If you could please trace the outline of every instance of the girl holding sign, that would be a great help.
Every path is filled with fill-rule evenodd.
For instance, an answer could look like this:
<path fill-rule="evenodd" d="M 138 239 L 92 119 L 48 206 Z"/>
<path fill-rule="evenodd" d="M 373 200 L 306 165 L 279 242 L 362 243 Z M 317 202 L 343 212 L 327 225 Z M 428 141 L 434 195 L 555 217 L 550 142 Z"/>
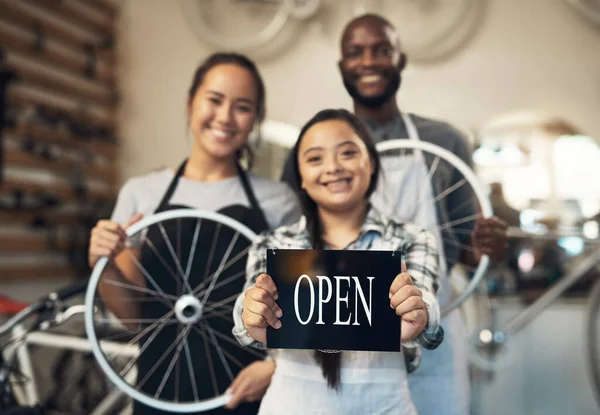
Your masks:
<path fill-rule="evenodd" d="M 438 262 L 434 235 L 413 225 L 394 222 L 380 215 L 369 203 L 369 198 L 376 187 L 380 164 L 374 143 L 358 119 L 346 110 L 325 110 L 320 112 L 305 125 L 293 150 L 295 179 L 293 183 L 301 199 L 304 215 L 296 224 L 260 234 L 249 252 L 247 268 L 247 290 L 239 297 L 234 310 L 234 334 L 241 344 L 266 348 L 266 327 L 281 328 L 281 315 L 295 310 L 282 310 L 277 303 L 278 291 L 273 279 L 266 273 L 267 249 L 319 249 L 401 251 L 405 262 L 398 266 L 398 274 L 389 287 L 389 305 L 401 319 L 401 342 L 419 355 L 418 345 L 433 350 L 443 340 L 443 331 L 439 325 L 440 315 L 436 294 Z M 408 390 L 406 366 L 402 352 L 381 352 L 347 351 L 335 354 L 318 351 L 281 349 L 273 352 L 276 363 L 275 373 L 261 405 L 259 414 L 391 414 L 416 415 Z"/>

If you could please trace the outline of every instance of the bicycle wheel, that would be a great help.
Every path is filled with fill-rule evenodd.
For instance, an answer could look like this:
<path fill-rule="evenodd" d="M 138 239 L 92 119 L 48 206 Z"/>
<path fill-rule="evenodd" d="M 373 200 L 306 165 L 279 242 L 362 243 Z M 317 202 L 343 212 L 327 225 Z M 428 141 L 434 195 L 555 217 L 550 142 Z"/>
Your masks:
<path fill-rule="evenodd" d="M 410 62 L 423 63 L 431 63 L 446 59 L 458 52 L 470 42 L 481 26 L 486 5 L 484 0 L 413 1 L 379 0 L 375 9 L 384 16 L 396 26 L 404 49 Z M 424 32 L 423 27 L 429 28 Z"/>
<path fill-rule="evenodd" d="M 262 47 L 273 41 L 284 28 L 290 17 L 290 9 L 286 1 L 282 0 L 255 2 L 241 2 L 233 0 L 180 0 L 184 16 L 188 20 L 189 26 L 198 38 L 209 43 L 218 48 L 225 49 L 247 50 Z"/>
<path fill-rule="evenodd" d="M 473 253 L 473 249 L 465 242 L 471 233 L 472 226 L 479 217 L 488 218 L 494 214 L 491 205 L 473 170 L 453 153 L 436 145 L 427 142 L 405 139 L 395 139 L 378 143 L 377 148 L 381 156 L 383 169 L 380 186 L 383 191 L 375 192 L 385 213 L 404 222 L 414 222 L 434 232 L 438 232 L 447 258 L 449 252 L 466 250 Z M 463 178 L 442 189 L 433 188 L 433 198 L 423 191 L 428 183 L 415 183 L 404 178 L 396 182 L 386 181 L 386 174 L 393 172 L 395 160 L 400 156 L 404 156 L 414 154 L 413 161 L 417 161 L 416 156 L 421 155 L 429 168 L 423 181 L 431 182 L 434 172 L 439 171 L 458 172 Z M 462 292 L 454 294 L 441 311 L 444 316 L 464 303 L 480 283 L 489 265 L 489 256 L 483 255 L 476 267 L 462 266 L 472 273 L 470 281 Z M 445 204 L 448 197 L 454 197 L 460 192 L 462 201 L 457 205 L 444 209 L 437 209 L 441 221 L 437 224 L 424 225 L 415 219 L 428 204 Z M 403 201 L 397 196 L 401 195 L 406 201 L 414 194 L 417 203 L 411 211 L 403 211 Z M 468 216 L 460 217 L 461 209 L 471 212 Z M 456 265 L 458 261 L 448 260 L 451 266 Z"/>
<path fill-rule="evenodd" d="M 599 406 L 600 404 L 600 278 L 594 285 L 591 291 L 586 319 L 587 334 L 586 349 L 586 354 L 588 361 L 587 365 L 594 395 Z"/>
<path fill-rule="evenodd" d="M 223 214 L 193 209 L 177 209 L 156 214 L 145 218 L 128 229 L 126 234 L 141 247 L 147 246 L 155 255 L 142 264 L 133 251 L 126 249 L 146 283 L 145 287 L 111 279 L 107 268 L 108 258 L 101 258 L 93 270 L 86 295 L 85 325 L 94 355 L 103 371 L 116 386 L 132 398 L 145 405 L 162 410 L 183 413 L 211 410 L 225 404 L 232 398 L 225 392 L 239 371 L 253 361 L 264 359 L 264 352 L 240 346 L 231 333 L 233 325 L 232 307 L 245 282 L 245 258 L 255 233 L 245 226 Z M 138 318 L 107 319 L 98 314 L 99 306 L 111 302 L 109 309 L 117 315 L 119 297 L 107 297 L 105 302 L 98 292 L 100 284 L 120 287 L 130 294 L 121 298 L 139 310 Z M 123 324 L 129 331 L 129 340 L 120 348 L 103 347 L 103 340 L 114 340 L 120 334 L 99 340 L 102 323 Z M 169 248 L 165 256 L 156 247 L 161 243 Z M 126 355 L 129 361 L 117 364 L 115 360 Z M 177 230 L 170 237 L 164 229 Z M 156 235 L 163 236 L 160 242 Z"/>

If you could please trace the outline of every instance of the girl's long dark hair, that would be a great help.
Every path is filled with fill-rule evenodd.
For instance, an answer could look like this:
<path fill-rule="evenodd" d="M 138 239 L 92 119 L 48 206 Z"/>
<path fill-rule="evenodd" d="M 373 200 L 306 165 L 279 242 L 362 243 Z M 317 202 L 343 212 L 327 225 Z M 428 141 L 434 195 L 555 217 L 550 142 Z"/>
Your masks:
<path fill-rule="evenodd" d="M 303 212 L 307 221 L 307 227 L 313 249 L 323 249 L 324 245 L 322 238 L 322 228 L 318 213 L 318 206 L 301 187 L 302 181 L 299 168 L 299 150 L 302 139 L 309 128 L 318 123 L 331 120 L 339 120 L 347 123 L 364 143 L 368 151 L 374 169 L 369 186 L 365 194 L 367 200 L 376 189 L 380 170 L 380 159 L 375 145 L 368 131 L 357 117 L 345 109 L 327 109 L 319 112 L 303 126 L 292 152 L 294 162 L 291 186 L 299 196 Z M 320 364 L 323 374 L 331 388 L 338 389 L 340 380 L 341 353 L 327 353 L 315 350 L 314 358 Z"/>

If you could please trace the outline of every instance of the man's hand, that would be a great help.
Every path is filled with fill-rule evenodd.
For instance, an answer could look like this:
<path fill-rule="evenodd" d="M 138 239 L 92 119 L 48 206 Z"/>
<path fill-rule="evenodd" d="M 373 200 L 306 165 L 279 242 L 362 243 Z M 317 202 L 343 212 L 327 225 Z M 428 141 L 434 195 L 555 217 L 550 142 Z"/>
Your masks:
<path fill-rule="evenodd" d="M 504 260 L 508 254 L 508 226 L 504 221 L 495 216 L 490 218 L 481 218 L 477 219 L 472 235 L 472 244 L 475 251 L 475 259 L 478 263 L 482 255 L 487 254 L 493 262 Z"/>
<path fill-rule="evenodd" d="M 242 402 L 254 402 L 260 400 L 264 395 L 271 382 L 271 378 L 275 369 L 275 362 L 271 361 L 258 361 L 249 365 L 240 372 L 228 389 L 227 393 L 231 393 L 233 397 L 225 407 L 228 409 L 234 409 Z"/>
<path fill-rule="evenodd" d="M 426 327 L 428 320 L 428 313 L 424 302 L 422 298 L 422 292 L 414 285 L 411 277 L 406 271 L 406 266 L 403 262 L 401 265 L 401 273 L 395 278 L 390 287 L 390 304 L 391 308 L 395 309 L 397 315 L 401 317 L 401 341 L 402 343 L 414 340 Z"/>

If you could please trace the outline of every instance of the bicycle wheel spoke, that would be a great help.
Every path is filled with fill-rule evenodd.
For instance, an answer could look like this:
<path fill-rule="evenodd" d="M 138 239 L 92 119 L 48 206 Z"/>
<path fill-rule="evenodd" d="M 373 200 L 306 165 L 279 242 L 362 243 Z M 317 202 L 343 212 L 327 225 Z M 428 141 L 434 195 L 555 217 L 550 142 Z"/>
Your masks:
<path fill-rule="evenodd" d="M 217 340 L 211 327 L 207 324 L 206 323 L 206 328 L 212 340 L 213 344 L 226 371 L 229 377 L 231 382 L 233 382 L 234 378 L 233 374 L 230 367 L 226 360 L 221 347 Z"/>
<path fill-rule="evenodd" d="M 185 275 L 185 280 L 189 282 L 189 277 L 196 249 L 199 233 L 201 226 L 201 220 L 197 220 L 193 238 L 187 263 Z"/>
<path fill-rule="evenodd" d="M 447 229 L 457 225 L 474 221 L 483 216 L 482 215 L 481 213 L 475 213 L 477 214 L 470 215 L 466 217 L 449 222 L 444 223 L 438 226 L 437 228 L 441 230 Z"/>
<path fill-rule="evenodd" d="M 178 359 L 176 364 L 175 373 L 175 402 L 179 402 L 180 377 L 180 360 Z M 178 325 L 177 328 L 177 336 L 179 333 L 182 325 Z M 184 341 L 184 345 L 187 344 L 187 341 Z M 186 339 L 184 340 L 187 340 L 187 336 L 186 334 Z M 189 333 L 189 328 L 188 330 L 188 335 Z"/>
<path fill-rule="evenodd" d="M 234 281 L 239 278 L 244 277 L 246 276 L 246 272 L 247 271 L 243 270 L 223 280 L 218 283 L 213 287 L 213 291 L 221 287 Z M 199 297 L 203 295 L 205 291 L 202 291 L 197 294 L 198 298 Z M 209 304 L 208 300 L 206 304 Z"/>
<path fill-rule="evenodd" d="M 468 205 L 474 202 L 474 200 L 469 198 L 467 198 L 467 199 L 456 206 L 449 212 L 447 213 L 447 217 L 450 217 L 459 210 Z"/>
<path fill-rule="evenodd" d="M 207 311 L 212 311 L 217 308 L 218 308 L 231 312 L 233 311 L 234 306 L 226 303 L 222 303 L 222 301 L 229 300 L 238 296 L 239 296 L 239 294 L 235 294 L 231 296 L 219 301 L 220 302 L 212 301 L 207 301 L 207 305 L 206 303 L 207 308 L 204 311 L 204 315 Z"/>
<path fill-rule="evenodd" d="M 215 251 L 220 234 L 221 225 L 222 224 L 218 223 L 216 228 L 215 235 L 213 238 L 213 241 L 207 262 L 203 278 L 202 281 L 206 280 L 206 277 L 210 271 Z"/>
<path fill-rule="evenodd" d="M 166 313 L 161 317 L 157 319 L 153 319 L 151 325 L 145 328 L 141 335 L 139 330 L 128 330 L 122 333 L 118 333 L 113 335 L 106 336 L 102 336 L 102 340 L 106 341 L 107 340 L 113 340 L 124 337 L 130 337 L 133 333 L 137 333 L 137 336 L 141 336 L 139 338 L 137 337 L 129 341 L 126 347 L 128 347 L 137 342 L 141 337 L 155 326 L 169 317 L 175 312 L 173 310 Z M 120 352 L 114 352 L 118 355 Z M 111 359 L 116 356 L 111 356 L 110 359 Z M 99 321 L 96 318 L 95 321 Z"/>
<path fill-rule="evenodd" d="M 190 378 L 190 383 L 191 383 L 195 401 L 199 400 L 197 388 L 194 373 L 193 365 L 190 352 L 188 343 L 186 342 L 184 346 L 184 349 L 188 367 L 188 371 Z M 218 391 L 215 393 L 218 394 Z"/>
<path fill-rule="evenodd" d="M 119 322 L 124 323 L 152 323 L 156 320 L 154 319 L 118 319 Z M 102 322 L 112 322 L 115 320 L 111 319 L 95 319 L 95 321 Z M 179 321 L 176 319 L 166 321 L 169 323 L 175 323 Z"/>
<path fill-rule="evenodd" d="M 216 275 L 212 278 L 211 283 L 206 292 L 204 296 L 204 300 L 202 302 L 202 306 L 204 306 L 222 271 L 223 267 L 230 255 L 232 250 L 236 243 L 239 236 L 239 232 L 236 232 L 235 236 L 232 239 L 220 264 L 216 272 Z"/>
<path fill-rule="evenodd" d="M 124 300 L 130 303 L 155 302 L 156 300 L 155 298 L 143 297 L 138 297 L 134 298 L 118 296 L 110 296 L 111 300 Z M 170 296 L 173 298 L 169 298 L 174 300 L 177 298 L 174 296 Z"/>
<path fill-rule="evenodd" d="M 215 396 L 219 394 L 218 386 L 216 382 L 216 376 L 213 363 L 212 362 L 212 357 L 210 351 L 210 347 L 208 341 L 203 332 L 198 329 L 194 326 L 191 327 L 197 332 L 199 332 L 203 339 L 204 346 L 207 357 L 207 361 L 211 375 L 211 379 L 213 384 L 213 387 L 215 392 Z"/>
<path fill-rule="evenodd" d="M 246 255 L 252 245 L 249 245 L 241 251 L 229 261 L 225 265 L 221 271 L 222 272 L 226 271 L 232 265 L 245 255 Z M 212 274 L 194 289 L 193 294 L 197 296 L 198 294 L 212 279 L 216 273 L 216 272 Z"/>
<path fill-rule="evenodd" d="M 149 345 L 160 332 L 168 323 L 166 323 L 165 319 L 159 319 L 154 323 L 149 326 L 141 332 L 134 338 L 127 343 L 126 347 L 122 348 L 122 350 L 136 343 L 144 336 L 154 328 L 160 325 L 157 329 L 144 344 L 136 356 L 134 356 L 128 364 L 129 368 L 128 367 L 124 368 L 120 375 L 122 378 L 137 361 L 137 360 L 142 353 L 146 350 Z M 119 356 L 121 351 L 119 351 L 114 353 L 109 359 L 111 360 Z M 165 315 L 166 316 L 174 313 L 174 309 Z"/>
<path fill-rule="evenodd" d="M 241 369 L 243 369 L 246 365 L 240 362 L 236 357 L 232 355 L 224 349 L 222 349 L 224 355 L 230 360 L 237 366 Z M 201 332 L 200 332 L 204 339 L 204 340 L 208 340 L 206 337 L 206 336 L 202 330 Z"/>
<path fill-rule="evenodd" d="M 131 289 L 130 290 L 148 294 L 160 299 L 167 299 L 175 301 L 177 300 L 177 297 L 167 294 L 161 291 L 156 291 L 146 288 L 140 287 L 132 284 L 124 283 L 118 281 L 108 280 L 103 282 L 105 283 L 123 288 Z M 174 304 L 166 304 L 171 306 Z"/>
<path fill-rule="evenodd" d="M 233 300 L 237 299 L 237 297 L 241 294 L 234 294 L 218 302 L 213 303 L 211 306 L 203 308 L 204 312 L 204 313 L 209 312 L 220 306 L 221 306 Z"/>
<path fill-rule="evenodd" d="M 437 156 L 436 157 L 432 163 L 429 170 L 428 171 L 428 180 L 430 183 L 436 171 L 439 164 L 440 158 L 441 157 Z"/>
<path fill-rule="evenodd" d="M 469 181 L 463 178 L 459 181 L 453 185 L 449 187 L 432 198 L 426 195 L 417 202 L 417 207 L 421 206 L 425 202 L 429 203 L 430 202 L 437 203 L 441 200 L 449 195 L 461 187 Z"/>
<path fill-rule="evenodd" d="M 438 202 L 442 199 L 447 196 L 461 187 L 465 184 L 468 183 L 466 179 L 463 178 L 458 182 L 448 188 L 442 192 L 441 192 L 436 196 L 434 202 Z"/>
<path fill-rule="evenodd" d="M 476 251 L 473 247 L 465 244 L 463 244 L 453 239 L 449 238 L 442 238 L 443 242 L 448 244 L 462 249 L 470 252 L 475 253 Z"/>
<path fill-rule="evenodd" d="M 157 249 L 150 239 L 150 238 L 146 237 L 145 241 L 148 245 L 152 251 L 157 257 L 161 263 L 165 268 L 176 283 L 179 284 L 181 279 L 182 278 L 178 277 L 176 272 L 167 262 Z"/>
<path fill-rule="evenodd" d="M 185 343 L 187 345 L 187 337 L 190 330 L 190 326 L 188 326 L 179 334 L 178 338 L 181 338 L 181 340 L 178 345 L 175 354 L 172 359 L 160 384 L 154 396 L 156 398 L 158 398 L 164 387 L 168 378 L 169 378 L 175 364 L 178 360 Z M 182 333 L 184 333 L 182 338 L 181 336 Z"/>
<path fill-rule="evenodd" d="M 261 359 L 265 357 L 250 347 L 245 347 L 238 343 L 237 341 L 230 338 L 224 335 L 218 331 L 215 331 L 214 334 L 218 337 L 227 342 L 231 343 L 231 344 L 243 349 L 247 352 Z M 192 328 L 198 332 L 199 329 L 195 326 Z"/>
<path fill-rule="evenodd" d="M 206 318 L 220 317 L 221 318 L 229 322 L 233 322 L 232 311 L 230 310 L 221 310 L 223 311 L 218 311 L 214 313 L 210 313 L 202 315 Z"/>
<path fill-rule="evenodd" d="M 470 236 L 472 234 L 472 230 L 467 229 L 463 229 L 457 228 L 458 229 L 453 229 L 445 228 L 447 229 L 443 229 L 442 232 L 457 234 L 468 235 Z"/>
<path fill-rule="evenodd" d="M 178 272 L 179 272 L 183 282 L 187 291 L 187 292 L 191 294 L 192 290 L 189 284 L 185 278 L 185 273 L 177 256 L 174 250 L 170 240 L 162 223 L 159 223 L 158 225 L 161 233 L 174 262 Z"/>
<path fill-rule="evenodd" d="M 165 360 L 168 355 L 172 351 L 174 347 L 178 345 L 182 338 L 185 331 L 182 331 L 178 337 L 175 340 L 169 347 L 161 356 L 158 360 L 148 372 L 144 378 L 139 384 L 138 387 L 141 388 L 150 377 L 156 370 L 161 363 Z"/>
<path fill-rule="evenodd" d="M 150 282 L 157 292 L 161 294 L 162 298 L 166 298 L 166 299 L 171 297 L 176 298 L 172 296 L 168 296 L 160 287 L 153 278 L 147 271 L 136 257 L 128 250 L 126 250 L 130 257 L 143 274 L 148 281 Z M 172 302 L 171 304 L 164 302 L 169 307 L 173 307 L 174 305 Z"/>

